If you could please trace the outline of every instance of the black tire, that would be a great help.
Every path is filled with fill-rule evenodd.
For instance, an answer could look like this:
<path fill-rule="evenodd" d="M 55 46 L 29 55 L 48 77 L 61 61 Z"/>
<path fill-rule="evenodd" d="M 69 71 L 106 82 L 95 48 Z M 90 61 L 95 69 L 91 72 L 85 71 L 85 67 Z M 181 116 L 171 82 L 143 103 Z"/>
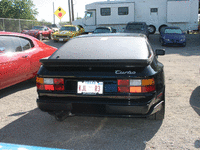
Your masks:
<path fill-rule="evenodd" d="M 161 32 L 161 30 L 165 27 L 167 27 L 167 25 L 161 25 L 159 28 L 159 32 Z"/>
<path fill-rule="evenodd" d="M 53 39 L 52 36 L 52 32 L 51 34 L 50 32 L 49 39 Z"/>
<path fill-rule="evenodd" d="M 43 36 L 44 35 L 40 34 L 39 33 L 38 38 L 41 42 L 43 38 Z"/>
<path fill-rule="evenodd" d="M 162 39 L 160 39 L 160 42 L 163 47 L 164 45 L 164 43 Z"/>
<path fill-rule="evenodd" d="M 55 115 L 55 119 L 60 122 L 64 121 L 67 117 L 64 115 Z"/>
<path fill-rule="evenodd" d="M 184 42 L 182 46 L 185 47 L 186 45 L 186 41 L 185 44 Z"/>
<path fill-rule="evenodd" d="M 55 119 L 60 122 L 65 120 L 69 115 L 69 112 L 63 111 L 59 112 L 54 112 Z"/>
<path fill-rule="evenodd" d="M 154 34 L 156 31 L 156 30 L 155 26 L 151 25 L 149 25 L 148 28 L 150 34 Z"/>

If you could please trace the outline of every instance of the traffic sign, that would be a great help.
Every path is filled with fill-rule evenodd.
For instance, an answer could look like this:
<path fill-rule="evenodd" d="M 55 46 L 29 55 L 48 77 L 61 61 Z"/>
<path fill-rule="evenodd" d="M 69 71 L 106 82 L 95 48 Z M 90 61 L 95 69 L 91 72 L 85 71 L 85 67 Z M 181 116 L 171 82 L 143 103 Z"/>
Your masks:
<path fill-rule="evenodd" d="M 53 13 L 60 19 L 67 13 L 60 7 L 58 7 L 58 9 Z"/>

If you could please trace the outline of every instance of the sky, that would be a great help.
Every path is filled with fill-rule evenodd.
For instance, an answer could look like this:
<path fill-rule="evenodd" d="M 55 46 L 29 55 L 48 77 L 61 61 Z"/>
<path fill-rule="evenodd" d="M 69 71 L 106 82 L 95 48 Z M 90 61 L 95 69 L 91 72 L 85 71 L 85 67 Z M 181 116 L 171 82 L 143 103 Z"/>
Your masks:
<path fill-rule="evenodd" d="M 69 21 L 68 1 L 69 0 L 32 0 L 35 6 L 35 7 L 39 13 L 38 14 L 36 17 L 38 21 L 40 21 L 44 19 L 46 21 L 53 23 L 53 14 L 58 8 L 59 7 L 60 7 L 67 13 L 62 17 L 61 21 L 67 22 L 68 21 Z M 85 5 L 91 3 L 101 1 L 107 1 L 105 0 L 73 0 L 74 4 L 74 18 L 77 18 L 77 16 L 83 18 L 84 16 L 85 9 Z M 55 17 L 55 22 L 57 25 L 60 21 L 60 20 L 56 15 Z M 54 3 L 54 12 L 53 9 L 53 1 Z"/>

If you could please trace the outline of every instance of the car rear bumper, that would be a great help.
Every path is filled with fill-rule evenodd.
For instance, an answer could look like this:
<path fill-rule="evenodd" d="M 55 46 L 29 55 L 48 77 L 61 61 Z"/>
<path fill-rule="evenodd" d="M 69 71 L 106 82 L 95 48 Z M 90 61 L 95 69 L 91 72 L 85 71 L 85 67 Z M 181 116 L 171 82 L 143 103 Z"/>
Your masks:
<path fill-rule="evenodd" d="M 37 100 L 37 104 L 39 109 L 46 112 L 71 111 L 73 114 L 78 115 L 83 115 L 104 116 L 111 116 L 132 117 L 145 117 L 157 112 L 161 109 L 164 102 L 163 97 L 163 93 L 161 92 L 157 97 L 155 96 L 148 101 L 146 102 L 138 103 L 140 102 L 134 102 L 133 100 L 127 101 L 125 98 L 124 102 L 120 100 L 120 101 L 108 99 L 81 99 L 83 100 L 75 98 L 53 97 L 49 97 L 47 96 L 43 97 L 39 97 Z"/>
<path fill-rule="evenodd" d="M 174 42 L 170 41 L 164 41 L 164 43 L 162 44 L 167 45 L 183 45 L 187 42 L 185 41 L 178 41 Z"/>

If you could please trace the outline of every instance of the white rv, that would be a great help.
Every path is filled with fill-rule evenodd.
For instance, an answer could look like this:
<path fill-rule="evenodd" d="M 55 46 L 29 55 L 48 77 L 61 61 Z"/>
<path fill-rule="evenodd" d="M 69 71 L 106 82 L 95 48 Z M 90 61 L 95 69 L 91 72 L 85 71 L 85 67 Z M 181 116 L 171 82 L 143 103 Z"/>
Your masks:
<path fill-rule="evenodd" d="M 198 30 L 198 14 L 199 0 L 121 0 L 112 1 L 108 0 L 103 2 L 96 2 L 89 4 L 85 6 L 86 11 L 85 12 L 85 18 L 76 20 L 71 24 L 75 25 L 79 25 L 84 28 L 86 32 L 92 32 L 96 27 L 103 26 L 110 26 L 114 28 L 119 32 L 123 32 L 123 30 L 128 22 L 146 22 L 147 26 L 148 24 L 150 33 L 155 33 L 156 31 L 160 31 L 161 28 L 165 26 L 179 26 L 183 31 L 192 30 Z"/>

